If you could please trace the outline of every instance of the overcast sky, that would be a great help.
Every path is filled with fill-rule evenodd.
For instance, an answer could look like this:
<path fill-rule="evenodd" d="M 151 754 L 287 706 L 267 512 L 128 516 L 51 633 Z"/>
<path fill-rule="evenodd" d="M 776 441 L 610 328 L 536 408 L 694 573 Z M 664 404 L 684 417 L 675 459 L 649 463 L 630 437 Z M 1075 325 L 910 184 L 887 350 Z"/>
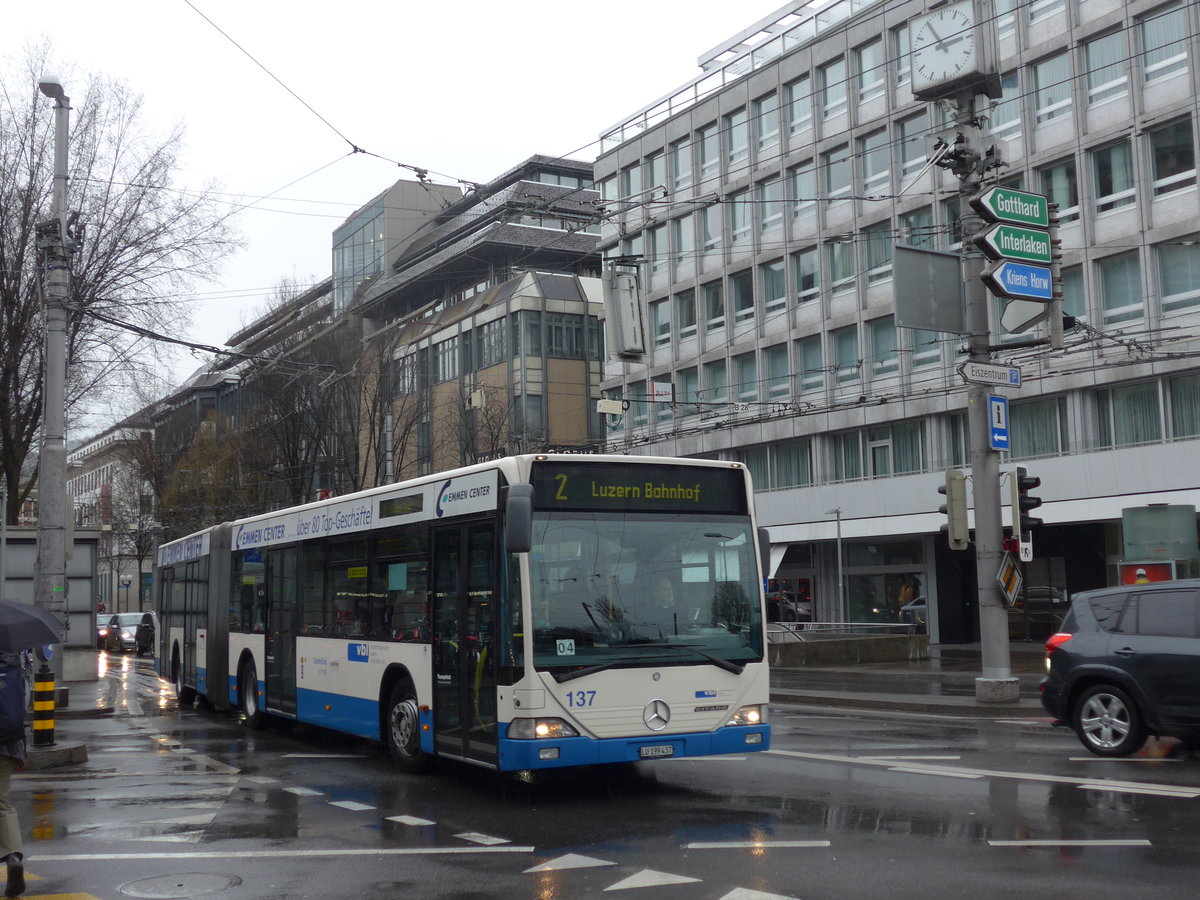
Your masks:
<path fill-rule="evenodd" d="M 144 95 L 146 120 L 162 136 L 175 121 L 186 127 L 186 152 L 180 186 L 198 186 L 213 178 L 240 204 L 262 198 L 239 217 L 247 249 L 228 262 L 220 282 L 201 288 L 195 298 L 192 340 L 217 346 L 262 310 L 283 277 L 306 283 L 330 275 L 330 233 L 354 210 L 408 172 L 396 162 L 428 169 L 432 180 L 485 182 L 535 153 L 594 160 L 599 133 L 696 76 L 698 56 L 783 6 L 783 0 L 610 0 L 588 3 L 571 0 L 437 0 L 421 3 L 368 0 L 106 0 L 60 0 L 52 5 L 5 2 L 0 52 L 11 58 L 48 36 L 68 95 L 93 72 L 121 79 Z M 195 369 L 196 359 L 180 354 L 179 377 Z M 351 152 L 351 143 L 394 162 Z"/>

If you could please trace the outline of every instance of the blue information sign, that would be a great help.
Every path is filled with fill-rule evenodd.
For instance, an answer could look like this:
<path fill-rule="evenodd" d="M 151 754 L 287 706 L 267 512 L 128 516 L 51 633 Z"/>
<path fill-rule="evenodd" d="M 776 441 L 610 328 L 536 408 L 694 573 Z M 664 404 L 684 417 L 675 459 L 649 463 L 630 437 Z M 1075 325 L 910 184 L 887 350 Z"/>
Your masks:
<path fill-rule="evenodd" d="M 994 292 L 1003 297 L 1018 299 L 1049 301 L 1053 299 L 1052 271 L 1046 267 L 1005 260 L 985 271 L 984 277 Z"/>
<path fill-rule="evenodd" d="M 994 450 L 1010 450 L 1008 415 L 1008 401 L 1006 397 L 995 395 L 989 395 L 989 447 Z"/>

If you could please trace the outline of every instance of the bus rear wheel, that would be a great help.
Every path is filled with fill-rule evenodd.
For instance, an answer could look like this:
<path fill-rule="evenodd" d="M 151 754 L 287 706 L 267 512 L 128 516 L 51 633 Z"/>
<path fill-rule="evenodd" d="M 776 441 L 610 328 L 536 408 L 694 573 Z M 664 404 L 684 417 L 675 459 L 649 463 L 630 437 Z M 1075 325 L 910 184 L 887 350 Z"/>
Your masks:
<path fill-rule="evenodd" d="M 388 747 L 392 759 L 398 767 L 409 772 L 419 772 L 428 764 L 428 755 L 420 748 L 420 716 L 415 692 L 409 681 L 399 681 L 392 689 L 386 712 L 385 728 Z"/>
<path fill-rule="evenodd" d="M 255 665 L 253 661 L 249 661 L 241 666 L 238 681 L 238 695 L 239 705 L 247 725 L 252 728 L 261 728 L 264 724 L 264 716 L 259 699 L 257 674 Z"/>

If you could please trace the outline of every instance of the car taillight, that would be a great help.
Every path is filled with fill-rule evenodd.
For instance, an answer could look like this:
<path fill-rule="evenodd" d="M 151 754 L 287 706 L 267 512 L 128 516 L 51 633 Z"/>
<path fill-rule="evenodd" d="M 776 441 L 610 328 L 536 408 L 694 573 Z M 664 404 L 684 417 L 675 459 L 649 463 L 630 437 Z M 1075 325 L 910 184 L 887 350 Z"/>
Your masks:
<path fill-rule="evenodd" d="M 1051 667 L 1051 656 L 1053 651 L 1064 645 L 1072 639 L 1073 634 L 1065 632 L 1058 632 L 1050 636 L 1045 643 L 1046 654 L 1045 661 L 1045 666 L 1048 673 Z"/>

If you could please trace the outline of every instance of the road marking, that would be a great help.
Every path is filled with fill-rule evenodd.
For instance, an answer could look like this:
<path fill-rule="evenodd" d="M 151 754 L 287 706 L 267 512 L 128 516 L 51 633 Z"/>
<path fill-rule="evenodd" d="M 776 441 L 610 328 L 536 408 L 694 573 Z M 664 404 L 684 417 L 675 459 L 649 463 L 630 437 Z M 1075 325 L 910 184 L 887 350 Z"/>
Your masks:
<path fill-rule="evenodd" d="M 700 883 L 701 879 L 688 876 L 672 874 L 650 869 L 645 869 L 609 886 L 604 888 L 604 892 L 621 890 L 663 886 L 673 884 Z"/>
<path fill-rule="evenodd" d="M 352 811 L 365 811 L 374 809 L 377 807 L 350 800 L 342 800 L 340 801 L 330 801 L 329 805 L 338 807 Z"/>
<path fill-rule="evenodd" d="M 1158 758 L 1150 757 L 1118 757 L 1118 758 L 1089 755 L 1085 757 L 1068 757 L 1068 761 L 1081 762 L 1105 762 L 1128 763 L 1177 763 L 1184 762 L 1184 759 L 1175 757 L 1169 758 L 1162 757 Z"/>
<path fill-rule="evenodd" d="M 832 845 L 829 840 L 824 840 L 784 840 L 768 841 L 695 842 L 685 843 L 684 849 L 702 850 L 713 849 L 779 849 L 802 848 L 826 848 Z"/>
<path fill-rule="evenodd" d="M 961 755 L 886 755 L 868 754 L 866 758 L 884 760 L 910 760 L 914 761 L 927 760 L 933 761 L 942 760 L 957 760 L 961 759 Z"/>
<path fill-rule="evenodd" d="M 394 816 L 386 817 L 386 820 L 410 826 L 431 826 L 436 824 L 434 821 L 417 817 L 405 815 Z"/>
<path fill-rule="evenodd" d="M 149 820 L 143 820 L 138 824 L 171 825 L 210 825 L 217 814 L 215 812 L 200 815 L 187 816 L 163 819 Z"/>
<path fill-rule="evenodd" d="M 985 777 L 980 774 L 959 771 L 948 769 L 941 769 L 930 767 L 913 767 L 896 766 L 889 767 L 889 771 L 903 773 L 917 774 L 965 779 L 979 779 Z"/>
<path fill-rule="evenodd" d="M 487 846 L 492 846 L 510 843 L 509 839 L 500 838 L 478 833 L 467 832 L 454 835 L 454 837 L 477 844 Z"/>
<path fill-rule="evenodd" d="M 257 859 L 315 857 L 373 857 L 440 855 L 465 855 L 495 853 L 533 853 L 536 848 L 532 846 L 504 845 L 492 847 L 471 846 L 411 848 L 343 848 L 291 850 L 277 849 L 266 849 L 254 851 L 204 851 L 154 852 L 141 854 L 123 853 L 63 854 L 40 854 L 27 856 L 27 861 L 42 862 L 105 861 L 191 859 Z"/>
<path fill-rule="evenodd" d="M 299 796 L 321 796 L 322 792 L 303 787 L 285 787 L 283 790 Z"/>
<path fill-rule="evenodd" d="M 1075 785 L 1089 785 L 1094 789 L 1136 792 L 1149 790 L 1162 791 L 1164 795 L 1185 798 L 1200 796 L 1200 787 L 1108 780 L 1097 783 L 1094 779 L 971 768 L 953 769 L 915 766 L 909 767 L 916 771 L 933 774 L 952 772 L 980 777 Z M 843 765 L 852 764 L 893 769 L 892 761 L 884 759 L 770 749 L 765 753 L 792 758 Z"/>
<path fill-rule="evenodd" d="M 719 900 L 797 900 L 797 898 L 785 895 L 764 892 L 743 888 L 737 888 L 722 896 Z"/>
<path fill-rule="evenodd" d="M 1059 839 L 1046 839 L 1042 840 L 1032 839 L 1030 840 L 989 840 L 988 845 L 996 847 L 1102 847 L 1129 846 L 1147 847 L 1152 846 L 1151 841 L 1144 839 L 1081 839 L 1077 840 Z"/>
<path fill-rule="evenodd" d="M 289 754 L 284 754 L 282 758 L 315 759 L 366 759 L 368 756 L 361 754 L 330 754 L 308 753 L 291 753 Z"/>
<path fill-rule="evenodd" d="M 531 873 L 547 871 L 555 871 L 580 868 L 603 867 L 616 865 L 616 863 L 591 857 L 575 854 L 567 854 L 525 870 L 524 873 Z"/>
<path fill-rule="evenodd" d="M 1142 794 L 1146 795 L 1184 797 L 1194 798 L 1200 796 L 1200 789 L 1193 789 L 1189 791 L 1185 791 L 1168 787 L 1133 787 L 1127 786 L 1114 789 L 1111 782 L 1098 782 L 1077 785 L 1080 789 L 1112 792 Z"/>

